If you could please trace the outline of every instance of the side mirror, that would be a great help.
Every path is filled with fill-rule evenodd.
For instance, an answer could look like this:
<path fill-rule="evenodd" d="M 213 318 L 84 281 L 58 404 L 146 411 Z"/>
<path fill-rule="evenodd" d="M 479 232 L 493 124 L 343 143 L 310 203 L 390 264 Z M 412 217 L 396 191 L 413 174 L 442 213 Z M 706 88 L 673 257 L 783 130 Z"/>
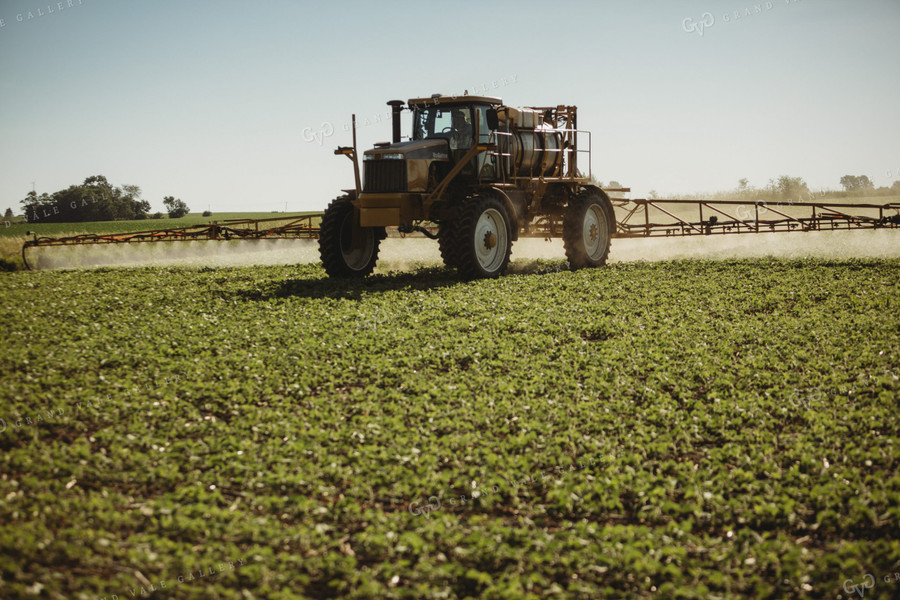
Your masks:
<path fill-rule="evenodd" d="M 499 120 L 497 110 L 493 108 L 489 108 L 486 112 L 486 119 L 488 126 L 491 130 L 497 130 L 499 127 Z"/>

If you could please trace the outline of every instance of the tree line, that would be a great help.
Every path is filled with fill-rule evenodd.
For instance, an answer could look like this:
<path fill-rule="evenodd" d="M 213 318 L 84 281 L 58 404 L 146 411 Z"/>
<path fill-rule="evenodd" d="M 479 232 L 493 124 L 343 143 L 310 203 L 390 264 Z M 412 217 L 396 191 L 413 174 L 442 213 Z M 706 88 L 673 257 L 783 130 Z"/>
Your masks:
<path fill-rule="evenodd" d="M 761 193 L 777 199 L 801 201 L 824 197 L 835 198 L 842 198 L 860 196 L 890 196 L 900 194 L 900 181 L 894 181 L 890 187 L 882 186 L 877 189 L 868 176 L 864 175 L 846 175 L 840 178 L 840 184 L 844 190 L 827 190 L 816 192 L 811 192 L 803 178 L 784 175 L 776 179 L 770 179 L 768 183 L 764 188 L 757 190 L 749 186 L 747 179 L 740 179 L 738 193 L 752 192 Z"/>
<path fill-rule="evenodd" d="M 825 198 L 847 198 L 863 196 L 875 197 L 900 195 L 900 180 L 894 182 L 890 187 L 884 186 L 876 188 L 868 176 L 845 175 L 839 180 L 843 190 L 833 190 L 811 191 L 802 177 L 783 175 L 777 178 L 771 179 L 763 187 L 753 187 L 747 178 L 739 180 L 737 189 L 711 194 L 691 194 L 679 196 L 686 199 L 723 199 L 804 202 Z M 650 198 L 656 197 L 655 191 L 650 191 Z"/>
<path fill-rule="evenodd" d="M 21 202 L 28 223 L 45 222 L 68 223 L 75 222 L 126 220 L 138 220 L 150 218 L 162 218 L 162 213 L 150 214 L 151 206 L 149 202 L 142 199 L 140 187 L 133 185 L 112 186 L 102 174 L 86 178 L 81 185 L 73 185 L 52 194 L 43 193 L 39 196 L 35 191 L 31 191 Z M 189 207 L 181 200 L 167 195 L 163 202 L 170 218 L 179 218 L 189 213 Z"/>

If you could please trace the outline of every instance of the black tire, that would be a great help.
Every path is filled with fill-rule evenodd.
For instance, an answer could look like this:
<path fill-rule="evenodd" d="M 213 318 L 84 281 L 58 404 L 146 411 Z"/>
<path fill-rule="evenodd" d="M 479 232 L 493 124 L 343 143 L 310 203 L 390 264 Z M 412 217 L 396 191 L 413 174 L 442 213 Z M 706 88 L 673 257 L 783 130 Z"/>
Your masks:
<path fill-rule="evenodd" d="M 361 278 L 371 274 L 377 261 L 380 243 L 386 236 L 385 227 L 361 227 L 362 246 L 355 250 L 351 246 L 354 209 L 351 196 L 342 196 L 332 201 L 324 213 L 320 226 L 319 251 L 323 266 L 330 277 L 339 278 Z"/>
<path fill-rule="evenodd" d="M 598 267 L 606 264 L 611 244 L 611 238 L 616 226 L 613 208 L 608 196 L 600 190 L 588 188 L 582 191 L 570 200 L 564 217 L 563 228 L 563 237 L 566 256 L 572 268 Z"/>
<path fill-rule="evenodd" d="M 455 262 L 457 258 L 457 254 L 454 250 L 457 243 L 455 222 L 451 221 L 445 221 L 440 224 L 438 234 L 438 242 L 441 256 L 445 265 L 449 268 L 457 268 L 458 266 Z"/>
<path fill-rule="evenodd" d="M 450 249 L 451 261 L 456 267 L 460 276 L 466 280 L 497 277 L 505 273 L 509 263 L 512 244 L 512 234 L 509 216 L 502 200 L 496 195 L 488 192 L 465 200 L 460 208 L 458 221 L 454 224 L 454 241 Z"/>

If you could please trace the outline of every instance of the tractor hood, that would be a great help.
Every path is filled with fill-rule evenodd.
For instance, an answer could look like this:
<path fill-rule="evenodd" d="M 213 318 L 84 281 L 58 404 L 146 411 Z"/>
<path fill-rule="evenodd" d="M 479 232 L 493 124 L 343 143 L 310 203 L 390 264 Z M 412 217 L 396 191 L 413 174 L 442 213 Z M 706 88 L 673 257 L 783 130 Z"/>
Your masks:
<path fill-rule="evenodd" d="M 446 138 L 435 138 L 431 139 L 402 142 L 386 145 L 378 145 L 375 149 L 367 150 L 364 154 L 364 160 L 391 160 L 420 159 L 449 160 L 450 153 L 449 142 Z"/>

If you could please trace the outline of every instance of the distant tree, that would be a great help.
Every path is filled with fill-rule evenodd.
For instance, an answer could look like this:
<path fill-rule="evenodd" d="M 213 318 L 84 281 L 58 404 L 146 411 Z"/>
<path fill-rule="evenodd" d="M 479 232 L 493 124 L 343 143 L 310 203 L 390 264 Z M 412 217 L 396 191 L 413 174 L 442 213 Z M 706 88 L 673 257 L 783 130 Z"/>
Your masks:
<path fill-rule="evenodd" d="M 189 207 L 180 199 L 176 199 L 171 196 L 166 196 L 163 202 L 170 218 L 180 218 L 189 213 Z"/>
<path fill-rule="evenodd" d="M 807 185 L 801 177 L 791 177 L 783 174 L 774 184 L 775 192 L 781 198 L 787 200 L 795 200 L 800 201 L 802 197 L 809 197 L 809 190 Z"/>
<path fill-rule="evenodd" d="M 207 210 L 202 213 L 203 218 L 204 217 L 209 217 L 212 215 L 211 211 Z"/>
<path fill-rule="evenodd" d="M 874 184 L 871 181 L 868 176 L 864 175 L 858 176 L 846 175 L 840 178 L 840 184 L 844 187 L 845 191 L 849 192 L 866 190 L 867 189 L 874 188 Z"/>
<path fill-rule="evenodd" d="M 611 180 L 606 187 L 608 189 L 619 189 L 624 187 L 621 183 L 615 180 Z M 625 197 L 625 194 L 622 192 L 608 192 L 610 198 L 615 199 L 621 199 Z"/>
<path fill-rule="evenodd" d="M 150 217 L 153 219 L 160 219 L 164 218 L 164 216 L 162 212 L 156 212 Z"/>
<path fill-rule="evenodd" d="M 132 199 L 135 214 L 134 219 L 145 219 L 147 218 L 152 207 L 149 202 L 141 198 L 142 193 L 140 187 L 135 185 L 121 185 L 122 189 L 125 195 Z"/>
<path fill-rule="evenodd" d="M 658 192 L 655 190 L 650 190 L 648 194 L 648 198 L 652 200 L 658 199 L 659 197 Z"/>
<path fill-rule="evenodd" d="M 14 216 L 13 212 L 11 208 L 7 208 L 5 212 L 4 218 L 7 219 L 12 219 Z"/>
<path fill-rule="evenodd" d="M 81 185 L 74 185 L 50 195 L 45 193 L 38 197 L 35 191 L 30 191 L 22 202 L 27 222 L 80 222 L 143 218 L 150 209 L 149 203 L 140 199 L 140 188 L 132 185 L 113 187 L 103 175 L 87 177 Z"/>
<path fill-rule="evenodd" d="M 898 180 L 892 183 L 891 189 L 894 190 L 900 191 L 900 180 Z"/>

